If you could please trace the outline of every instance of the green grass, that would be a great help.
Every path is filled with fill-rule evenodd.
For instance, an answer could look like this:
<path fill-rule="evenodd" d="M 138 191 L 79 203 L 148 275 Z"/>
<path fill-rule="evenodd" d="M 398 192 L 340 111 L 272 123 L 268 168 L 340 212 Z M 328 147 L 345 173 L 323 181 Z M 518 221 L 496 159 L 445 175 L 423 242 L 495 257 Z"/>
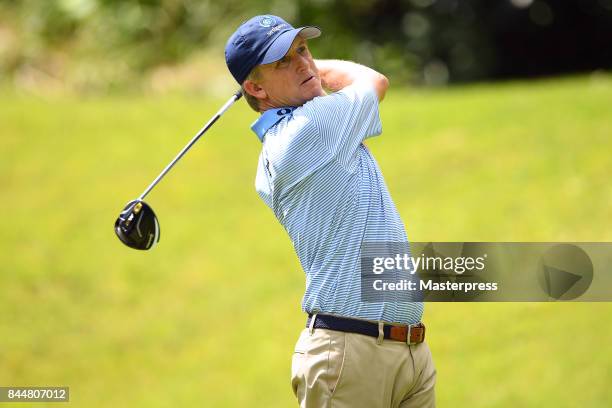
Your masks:
<path fill-rule="evenodd" d="M 148 198 L 161 220 L 161 243 L 153 252 L 143 253 L 127 249 L 115 237 L 111 226 L 125 203 L 138 195 L 223 101 L 193 96 L 150 97 L 124 96 L 79 99 L 67 97 L 44 98 L 4 92 L 0 98 L 0 214 L 0 385 L 70 385 L 72 406 L 89 407 L 126 406 L 286 407 L 295 404 L 289 382 L 291 353 L 304 319 L 299 307 L 305 281 L 287 235 L 253 190 L 259 142 L 247 128 L 256 117 L 242 102 L 233 107 Z M 381 167 L 412 241 L 612 241 L 612 161 L 612 77 L 604 77 L 474 86 L 435 91 L 392 91 L 382 105 L 383 136 L 368 142 Z M 427 304 L 424 318 L 438 373 L 438 402 L 440 407 L 574 407 L 607 407 L 612 405 L 612 303 Z"/>

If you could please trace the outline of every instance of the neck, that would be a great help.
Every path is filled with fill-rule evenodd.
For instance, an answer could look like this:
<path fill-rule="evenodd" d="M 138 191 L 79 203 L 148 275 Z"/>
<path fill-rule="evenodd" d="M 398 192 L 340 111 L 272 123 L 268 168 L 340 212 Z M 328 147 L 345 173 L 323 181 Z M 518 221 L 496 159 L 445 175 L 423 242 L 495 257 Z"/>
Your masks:
<path fill-rule="evenodd" d="M 260 113 L 262 113 L 268 110 L 273 109 L 277 109 L 292 106 L 298 106 L 288 102 L 278 101 L 273 101 L 267 98 L 268 99 L 260 99 L 259 102 L 259 109 Z"/>

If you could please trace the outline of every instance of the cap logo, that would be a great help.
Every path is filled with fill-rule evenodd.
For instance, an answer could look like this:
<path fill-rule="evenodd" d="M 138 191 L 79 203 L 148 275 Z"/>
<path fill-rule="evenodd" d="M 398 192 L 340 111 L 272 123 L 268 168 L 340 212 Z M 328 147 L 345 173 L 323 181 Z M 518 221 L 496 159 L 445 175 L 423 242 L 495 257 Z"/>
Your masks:
<path fill-rule="evenodd" d="M 287 24 L 281 24 L 277 25 L 267 32 L 267 36 L 271 36 L 271 35 L 287 26 Z"/>
<path fill-rule="evenodd" d="M 270 27 L 276 24 L 276 20 L 273 18 L 269 16 L 266 16 L 261 19 L 259 23 L 262 27 Z"/>

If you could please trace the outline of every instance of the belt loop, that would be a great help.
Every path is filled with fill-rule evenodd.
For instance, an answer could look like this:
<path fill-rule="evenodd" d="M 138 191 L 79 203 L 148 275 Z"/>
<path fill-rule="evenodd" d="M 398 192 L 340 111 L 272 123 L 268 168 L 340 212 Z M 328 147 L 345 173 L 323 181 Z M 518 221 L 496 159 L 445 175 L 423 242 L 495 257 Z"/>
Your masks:
<path fill-rule="evenodd" d="M 410 346 L 412 344 L 411 339 L 411 331 L 412 325 L 410 324 L 408 324 L 407 331 L 407 335 L 406 344 Z"/>
<path fill-rule="evenodd" d="M 309 334 L 312 335 L 314 331 L 314 326 L 317 315 L 317 313 L 314 313 L 311 318 L 310 324 L 309 327 Z"/>
<path fill-rule="evenodd" d="M 376 341 L 378 345 L 382 344 L 382 343 L 384 339 L 384 325 L 383 321 L 379 321 L 378 324 L 378 336 L 377 341 Z"/>

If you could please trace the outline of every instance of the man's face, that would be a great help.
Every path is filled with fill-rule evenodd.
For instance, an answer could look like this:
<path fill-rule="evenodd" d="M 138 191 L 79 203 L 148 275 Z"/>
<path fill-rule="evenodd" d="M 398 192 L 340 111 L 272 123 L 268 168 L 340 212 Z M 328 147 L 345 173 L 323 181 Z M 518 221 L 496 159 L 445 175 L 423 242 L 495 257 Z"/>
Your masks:
<path fill-rule="evenodd" d="M 287 54 L 280 60 L 273 63 L 258 66 L 260 77 L 256 82 L 265 92 L 266 97 L 265 104 L 269 107 L 300 106 L 317 96 L 325 95 L 316 66 L 307 46 L 306 40 L 297 35 Z"/>

